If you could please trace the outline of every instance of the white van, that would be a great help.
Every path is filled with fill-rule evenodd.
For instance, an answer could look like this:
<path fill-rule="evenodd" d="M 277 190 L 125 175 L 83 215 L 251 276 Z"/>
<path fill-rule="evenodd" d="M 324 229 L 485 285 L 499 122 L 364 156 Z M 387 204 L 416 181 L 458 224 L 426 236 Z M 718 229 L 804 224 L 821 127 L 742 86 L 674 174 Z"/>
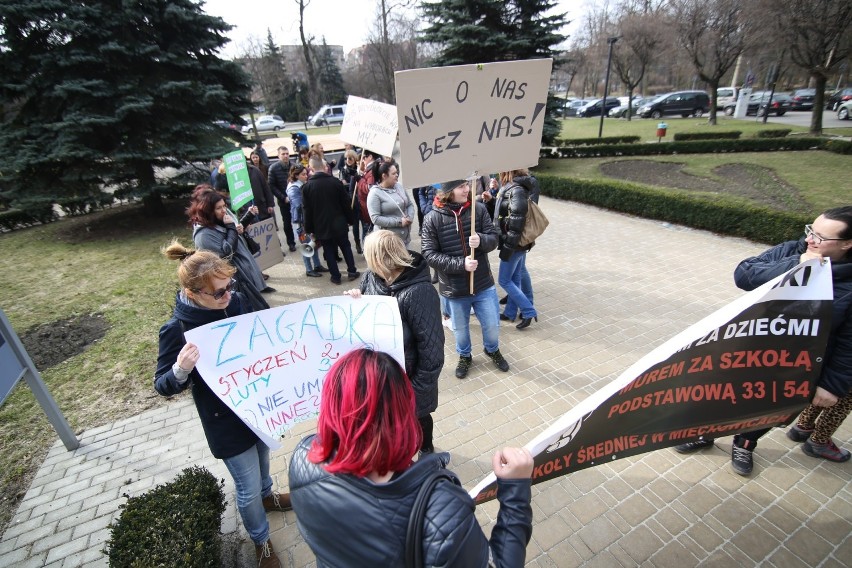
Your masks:
<path fill-rule="evenodd" d="M 717 88 L 717 111 L 719 111 L 736 104 L 738 93 L 739 95 L 739 88 L 732 87 Z"/>
<path fill-rule="evenodd" d="M 309 122 L 316 126 L 327 126 L 333 124 L 342 124 L 346 109 L 346 104 L 341 105 L 323 105 L 314 115 L 309 118 Z"/>

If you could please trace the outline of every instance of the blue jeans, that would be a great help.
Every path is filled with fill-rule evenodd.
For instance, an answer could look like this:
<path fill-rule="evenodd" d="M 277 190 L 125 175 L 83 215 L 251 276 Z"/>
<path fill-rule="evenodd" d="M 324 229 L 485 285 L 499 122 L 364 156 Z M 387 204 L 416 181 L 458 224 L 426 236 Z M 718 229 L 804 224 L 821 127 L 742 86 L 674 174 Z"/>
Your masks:
<path fill-rule="evenodd" d="M 269 447 L 259 439 L 258 442 L 243 453 L 222 460 L 233 478 L 236 489 L 237 507 L 245 527 L 250 537 L 255 544 L 264 544 L 269 538 L 269 526 L 262 499 L 272 493 L 272 481 L 270 474 Z"/>
<path fill-rule="evenodd" d="M 470 356 L 472 351 L 469 326 L 471 306 L 482 328 L 484 349 L 491 354 L 499 349 L 499 309 L 498 298 L 495 287 L 492 286 L 472 296 L 447 299 L 450 311 L 456 343 L 456 349 L 460 356 Z"/>
<path fill-rule="evenodd" d="M 498 274 L 498 284 L 507 292 L 508 296 L 504 314 L 511 319 L 515 319 L 519 308 L 523 319 L 538 316 L 533 304 L 531 280 L 525 264 L 527 251 L 516 251 L 508 261 L 501 261 Z"/>
<path fill-rule="evenodd" d="M 302 256 L 303 262 L 305 266 L 306 272 L 313 270 L 321 266 L 319 255 L 318 247 L 315 247 L 313 257 L 308 257 Z M 297 242 L 299 242 L 299 235 L 300 229 L 294 229 L 293 233 Z"/>

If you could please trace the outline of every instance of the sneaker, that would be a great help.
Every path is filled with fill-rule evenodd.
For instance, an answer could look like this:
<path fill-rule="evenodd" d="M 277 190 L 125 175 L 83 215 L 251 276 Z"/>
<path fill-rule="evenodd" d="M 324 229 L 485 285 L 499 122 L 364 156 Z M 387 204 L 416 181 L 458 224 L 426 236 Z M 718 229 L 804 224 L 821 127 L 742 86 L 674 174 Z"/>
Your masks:
<path fill-rule="evenodd" d="M 281 564 L 275 552 L 272 547 L 270 539 L 262 545 L 255 544 L 256 556 L 259 568 L 280 568 Z"/>
<path fill-rule="evenodd" d="M 691 442 L 689 442 L 675 446 L 673 449 L 679 453 L 684 454 L 688 454 L 705 448 L 712 447 L 714 443 L 714 439 L 702 439 Z"/>
<path fill-rule="evenodd" d="M 321 265 L 314 268 L 315 273 L 316 272 L 321 273 L 329 272 L 329 269 Z"/>
<path fill-rule="evenodd" d="M 353 272 L 348 272 L 348 280 L 351 281 L 356 279 L 360 277 L 361 273 L 357 271 Z"/>
<path fill-rule="evenodd" d="M 809 438 L 813 431 L 813 429 L 805 429 L 801 428 L 797 425 L 793 425 L 786 433 L 786 436 L 791 440 L 795 442 L 800 443 L 805 442 Z"/>
<path fill-rule="evenodd" d="M 292 509 L 290 494 L 288 493 L 280 493 L 274 492 L 262 499 L 263 506 L 265 511 L 291 511 Z"/>
<path fill-rule="evenodd" d="M 509 372 L 509 365 L 498 349 L 491 353 L 485 351 L 485 354 L 491 359 L 498 369 L 504 372 Z"/>
<path fill-rule="evenodd" d="M 732 447 L 732 455 L 731 466 L 735 473 L 743 476 L 747 476 L 751 474 L 753 469 L 753 451 L 739 446 L 734 443 Z"/>
<path fill-rule="evenodd" d="M 307 271 L 306 274 L 307 277 L 312 277 L 316 278 L 318 277 L 322 277 L 322 276 L 319 272 L 312 270 L 311 271 Z"/>
<path fill-rule="evenodd" d="M 443 318 L 442 321 L 442 325 L 447 328 L 451 330 L 453 329 L 452 324 L 452 322 L 450 318 Z"/>
<path fill-rule="evenodd" d="M 472 356 L 465 356 L 461 355 L 455 371 L 455 375 L 457 379 L 462 379 L 466 377 L 468 373 L 468 371 L 472 364 Z"/>
<path fill-rule="evenodd" d="M 840 448 L 831 440 L 826 444 L 819 444 L 813 443 L 809 438 L 803 442 L 802 449 L 804 453 L 812 457 L 826 459 L 835 462 L 847 462 L 850 458 L 850 451 Z"/>

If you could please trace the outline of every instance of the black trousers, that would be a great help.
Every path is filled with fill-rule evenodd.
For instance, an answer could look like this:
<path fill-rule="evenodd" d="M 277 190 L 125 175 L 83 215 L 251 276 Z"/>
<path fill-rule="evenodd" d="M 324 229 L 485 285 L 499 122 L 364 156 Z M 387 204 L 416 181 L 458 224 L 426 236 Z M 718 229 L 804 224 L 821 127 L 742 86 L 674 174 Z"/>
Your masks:
<path fill-rule="evenodd" d="M 337 250 L 340 249 L 347 267 L 347 271 L 351 274 L 357 272 L 355 262 L 347 232 L 346 234 L 336 237 L 324 239 L 322 241 L 323 255 L 327 264 L 332 280 L 340 282 L 341 276 L 337 263 Z"/>
<path fill-rule="evenodd" d="M 430 413 L 424 416 L 418 417 L 419 422 L 422 430 L 423 438 L 420 450 L 428 453 L 434 452 L 433 437 L 433 419 Z"/>
<path fill-rule="evenodd" d="M 296 246 L 292 224 L 290 204 L 281 199 L 277 199 L 279 208 L 282 218 L 283 226 L 283 230 L 288 247 L 291 249 Z"/>

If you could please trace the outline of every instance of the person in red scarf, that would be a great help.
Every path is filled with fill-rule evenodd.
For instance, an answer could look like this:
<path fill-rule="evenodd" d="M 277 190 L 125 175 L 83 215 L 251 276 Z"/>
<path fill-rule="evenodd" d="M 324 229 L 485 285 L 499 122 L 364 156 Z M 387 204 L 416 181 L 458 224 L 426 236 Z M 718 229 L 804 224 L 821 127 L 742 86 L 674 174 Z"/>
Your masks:
<path fill-rule="evenodd" d="M 455 373 L 457 379 L 465 378 L 473 362 L 469 325 L 471 308 L 481 324 L 485 353 L 500 371 L 507 372 L 510 368 L 499 349 L 499 308 L 496 290 L 487 254 L 497 248 L 500 234 L 492 222 L 485 205 L 479 201 L 470 202 L 470 184 L 466 179 L 443 183 L 433 203 L 433 210 L 425 217 L 421 238 L 422 255 L 439 276 L 439 292 L 449 306 L 459 360 Z M 475 215 L 475 233 L 471 226 L 471 214 Z M 471 292 L 471 273 L 474 287 Z M 472 259 L 471 250 L 476 251 Z"/>

